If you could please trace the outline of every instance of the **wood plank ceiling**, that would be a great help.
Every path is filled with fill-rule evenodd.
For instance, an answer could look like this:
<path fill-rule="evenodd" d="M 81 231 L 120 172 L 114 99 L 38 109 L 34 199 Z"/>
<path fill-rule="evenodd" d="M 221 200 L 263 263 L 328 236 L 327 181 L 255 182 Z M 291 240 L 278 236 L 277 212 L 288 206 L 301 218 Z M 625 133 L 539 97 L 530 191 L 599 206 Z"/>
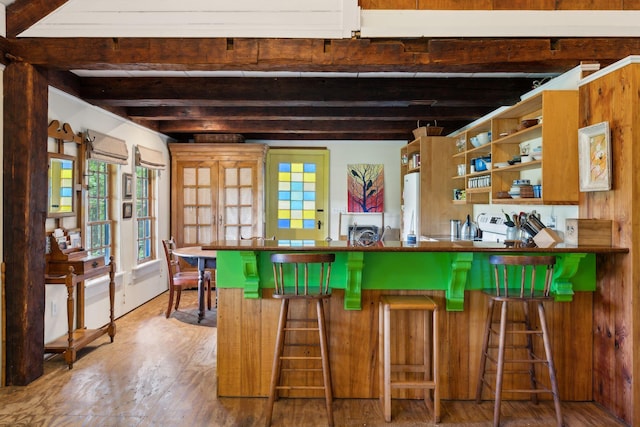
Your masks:
<path fill-rule="evenodd" d="M 116 35 L 71 37 L 67 34 L 46 36 L 25 37 L 20 33 L 32 31 L 51 17 L 59 18 L 64 7 L 82 3 L 62 0 L 2 0 L 6 4 L 7 36 L 0 39 L 1 62 L 24 61 L 46 69 L 50 84 L 108 110 L 182 141 L 187 141 L 200 134 L 240 134 L 246 139 L 301 140 L 409 140 L 418 120 L 423 124 L 436 123 L 448 133 L 503 105 L 511 105 L 543 78 L 557 75 L 587 61 L 607 65 L 626 56 L 640 52 L 640 39 L 629 37 L 571 38 L 511 37 L 364 39 L 354 33 L 353 37 L 317 38 L 213 37 L 175 36 L 185 31 L 165 24 L 165 32 L 157 36 L 121 37 Z M 176 5 L 180 2 L 145 2 L 149 4 Z M 145 23 L 126 21 L 127 27 Z"/>

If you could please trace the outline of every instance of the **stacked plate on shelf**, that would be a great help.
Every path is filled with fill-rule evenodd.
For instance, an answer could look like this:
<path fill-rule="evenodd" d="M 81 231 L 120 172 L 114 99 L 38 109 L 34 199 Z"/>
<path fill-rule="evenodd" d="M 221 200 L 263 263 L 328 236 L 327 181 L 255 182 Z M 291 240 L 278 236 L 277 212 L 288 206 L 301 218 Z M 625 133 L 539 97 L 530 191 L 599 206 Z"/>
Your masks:
<path fill-rule="evenodd" d="M 530 179 L 517 179 L 513 181 L 512 186 L 508 194 L 513 198 L 533 198 L 534 194 L 533 191 L 533 187 L 530 183 Z"/>

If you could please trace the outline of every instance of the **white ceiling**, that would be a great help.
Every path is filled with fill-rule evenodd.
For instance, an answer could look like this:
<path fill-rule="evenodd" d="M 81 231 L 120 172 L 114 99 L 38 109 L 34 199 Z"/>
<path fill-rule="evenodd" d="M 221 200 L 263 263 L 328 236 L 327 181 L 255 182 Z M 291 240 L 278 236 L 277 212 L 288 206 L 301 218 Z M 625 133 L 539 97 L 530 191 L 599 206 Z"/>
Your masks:
<path fill-rule="evenodd" d="M 348 38 L 358 33 L 365 38 L 432 37 L 611 37 L 640 36 L 640 11 L 628 10 L 564 10 L 560 11 L 540 10 L 360 10 L 357 0 L 164 0 L 68 0 L 59 8 L 19 35 L 25 37 L 217 37 L 319 38 L 330 39 Z M 10 5 L 14 0 L 0 0 L 3 5 Z"/>
<path fill-rule="evenodd" d="M 27 37 L 216 37 L 325 38 L 330 39 L 349 38 L 359 27 L 359 8 L 356 0 L 236 0 L 232 1 L 224 0 L 70 0 L 18 36 Z"/>

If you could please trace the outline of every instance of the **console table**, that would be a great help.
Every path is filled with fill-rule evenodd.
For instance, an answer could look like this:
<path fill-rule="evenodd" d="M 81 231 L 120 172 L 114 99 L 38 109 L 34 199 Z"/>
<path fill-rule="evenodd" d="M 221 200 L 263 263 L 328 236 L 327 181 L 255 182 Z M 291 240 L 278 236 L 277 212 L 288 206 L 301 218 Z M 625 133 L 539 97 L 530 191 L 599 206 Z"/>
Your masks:
<path fill-rule="evenodd" d="M 77 352 L 104 334 L 108 334 L 112 343 L 115 337 L 116 329 L 114 320 L 115 274 L 115 264 L 112 256 L 108 265 L 104 264 L 104 256 L 88 256 L 86 251 L 81 249 L 61 250 L 52 237 L 51 248 L 46 267 L 45 284 L 64 285 L 67 289 L 67 312 L 68 334 L 45 344 L 44 353 L 62 353 L 70 370 L 77 357 Z M 110 311 L 109 323 L 98 329 L 87 329 L 85 325 L 84 307 L 85 297 L 84 280 L 99 277 L 109 274 L 109 289 Z M 76 299 L 74 299 L 74 288 L 76 288 Z"/>

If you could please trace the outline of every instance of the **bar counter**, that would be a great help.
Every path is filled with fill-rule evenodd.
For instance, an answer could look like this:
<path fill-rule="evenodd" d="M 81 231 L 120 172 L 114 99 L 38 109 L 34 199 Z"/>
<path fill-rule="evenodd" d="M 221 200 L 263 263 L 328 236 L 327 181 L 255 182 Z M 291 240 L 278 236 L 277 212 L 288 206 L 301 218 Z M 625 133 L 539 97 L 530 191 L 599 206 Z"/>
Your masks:
<path fill-rule="evenodd" d="M 326 308 L 332 373 L 334 380 L 334 396 L 338 398 L 378 398 L 377 361 L 377 303 L 382 294 L 423 294 L 431 296 L 444 309 L 440 321 L 441 339 L 440 372 L 442 399 L 473 399 L 479 361 L 480 339 L 486 308 L 484 294 L 476 291 L 493 286 L 487 260 L 491 254 L 554 254 L 557 258 L 552 289 L 556 302 L 547 307 L 562 398 L 568 400 L 593 400 L 591 355 L 593 351 L 592 335 L 593 295 L 596 285 L 596 265 L 600 257 L 625 256 L 628 248 L 597 246 L 576 246 L 560 244 L 548 248 L 507 246 L 503 243 L 436 239 L 411 245 L 401 242 L 378 243 L 370 246 L 355 246 L 346 241 L 292 241 L 252 240 L 215 242 L 202 248 L 217 251 L 218 333 L 218 396 L 267 396 L 279 303 L 271 298 L 273 286 L 272 268 L 269 258 L 271 253 L 294 251 L 330 252 L 337 254 L 331 276 L 332 298 Z M 399 324 L 395 344 L 409 360 L 421 345 L 415 321 L 410 316 Z M 399 391 L 398 397 L 417 398 L 411 391 Z"/>

